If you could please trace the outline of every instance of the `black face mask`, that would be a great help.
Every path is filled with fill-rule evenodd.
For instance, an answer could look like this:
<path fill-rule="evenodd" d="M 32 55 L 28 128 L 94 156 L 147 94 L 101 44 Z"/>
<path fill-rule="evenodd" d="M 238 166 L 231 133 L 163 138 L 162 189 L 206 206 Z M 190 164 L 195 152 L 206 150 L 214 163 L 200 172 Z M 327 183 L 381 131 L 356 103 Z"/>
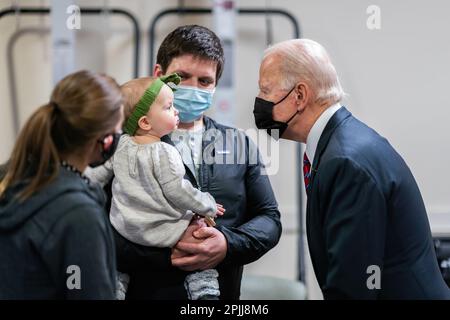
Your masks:
<path fill-rule="evenodd" d="M 100 161 L 94 162 L 89 164 L 90 167 L 95 167 L 99 166 L 103 164 L 112 157 L 117 148 L 119 140 L 120 140 L 121 133 L 113 133 L 115 134 L 110 134 L 106 136 L 102 139 L 97 141 L 99 142 L 98 143 L 102 144 L 102 153 L 101 151 L 102 160 Z M 106 148 L 106 143 L 108 143 L 104 141 L 109 137 L 107 136 L 112 136 L 112 140 L 111 144 L 107 147 Z"/>
<path fill-rule="evenodd" d="M 282 122 L 273 120 L 273 108 L 277 105 L 284 101 L 291 93 L 295 88 L 294 86 L 289 92 L 286 96 L 276 103 L 262 99 L 258 97 L 255 98 L 254 109 L 253 113 L 255 118 L 255 123 L 258 129 L 267 129 L 267 133 L 275 139 L 278 140 L 283 134 L 288 127 L 289 122 L 297 115 L 298 111 L 286 122 Z M 279 134 L 278 136 L 273 134 L 274 132 L 271 130 L 278 130 Z"/>

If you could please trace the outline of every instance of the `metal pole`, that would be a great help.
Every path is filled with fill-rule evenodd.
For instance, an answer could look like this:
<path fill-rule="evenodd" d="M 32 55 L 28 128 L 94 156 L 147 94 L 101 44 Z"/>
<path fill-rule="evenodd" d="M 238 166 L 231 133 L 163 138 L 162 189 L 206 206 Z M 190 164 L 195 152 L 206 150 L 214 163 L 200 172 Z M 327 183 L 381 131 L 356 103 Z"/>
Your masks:
<path fill-rule="evenodd" d="M 155 32 L 157 23 L 164 17 L 170 15 L 201 15 L 212 14 L 212 9 L 208 8 L 169 8 L 158 13 L 152 20 L 148 31 L 149 37 L 149 75 L 153 74 L 155 51 Z M 299 24 L 294 16 L 288 12 L 280 9 L 252 9 L 238 8 L 237 13 L 241 15 L 280 15 L 286 17 L 292 24 L 294 30 L 293 34 L 295 38 L 300 38 L 300 28 Z"/>
<path fill-rule="evenodd" d="M 127 11 L 122 9 L 113 8 L 108 11 L 112 14 L 121 15 L 129 19 L 132 24 L 133 28 L 134 48 L 134 53 L 133 57 L 134 59 L 132 64 L 133 76 L 135 78 L 139 77 L 139 70 L 140 48 L 140 27 L 138 22 L 134 15 Z M 43 15 L 50 14 L 50 8 L 41 8 L 23 7 L 18 8 L 13 8 L 5 9 L 0 11 L 0 19 L 5 16 L 11 15 L 16 13 L 16 10 L 19 10 L 20 14 L 31 15 Z M 81 8 L 81 14 L 88 15 L 99 15 L 104 14 L 104 8 Z"/>
<path fill-rule="evenodd" d="M 135 78 L 139 77 L 140 40 L 140 27 L 138 22 L 134 15 L 123 9 L 111 9 L 108 11 L 112 14 L 120 15 L 124 16 L 130 20 L 133 26 L 134 38 L 134 59 L 132 64 L 133 76 Z M 18 7 L 11 7 L 11 8 L 0 10 L 0 19 L 9 15 L 13 15 L 17 13 L 28 15 L 46 15 L 50 14 L 51 10 L 50 8 L 19 7 Z M 11 90 L 10 89 L 11 96 L 11 103 L 15 134 L 17 135 L 19 131 L 20 123 L 17 100 L 17 96 L 15 79 L 15 75 L 10 73 L 15 70 L 12 66 L 9 70 L 9 78 L 14 81 L 10 82 Z M 104 14 L 104 8 L 81 8 L 80 11 L 82 15 L 99 15 Z M 17 37 L 24 33 L 20 32 L 14 36 L 11 46 L 8 46 L 8 59 L 11 60 L 12 45 L 16 41 Z"/>

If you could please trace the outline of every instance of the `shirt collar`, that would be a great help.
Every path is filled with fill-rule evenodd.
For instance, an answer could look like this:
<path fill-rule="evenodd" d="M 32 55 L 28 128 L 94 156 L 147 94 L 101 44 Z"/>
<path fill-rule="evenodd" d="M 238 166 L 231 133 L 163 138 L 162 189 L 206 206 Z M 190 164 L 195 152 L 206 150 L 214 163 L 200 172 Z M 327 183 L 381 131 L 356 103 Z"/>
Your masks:
<path fill-rule="evenodd" d="M 335 113 L 337 111 L 342 107 L 340 103 L 336 103 L 325 110 L 320 116 L 314 124 L 309 133 L 307 137 L 306 146 L 306 153 L 308 158 L 311 163 L 314 163 L 314 158 L 319 140 L 327 124 L 331 118 Z"/>

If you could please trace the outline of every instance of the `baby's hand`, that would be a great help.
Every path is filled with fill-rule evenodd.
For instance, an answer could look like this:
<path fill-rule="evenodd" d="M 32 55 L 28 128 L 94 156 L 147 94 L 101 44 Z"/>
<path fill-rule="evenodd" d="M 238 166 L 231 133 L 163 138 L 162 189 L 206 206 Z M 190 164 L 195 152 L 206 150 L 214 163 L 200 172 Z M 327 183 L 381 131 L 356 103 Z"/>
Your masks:
<path fill-rule="evenodd" d="M 216 216 L 223 216 L 226 210 L 223 206 L 224 205 L 218 204 L 217 203 L 217 207 Z"/>
<path fill-rule="evenodd" d="M 205 221 L 204 222 L 204 217 L 200 216 L 196 214 L 195 214 L 191 221 L 189 226 L 196 226 L 197 228 L 206 227 L 207 225 Z"/>

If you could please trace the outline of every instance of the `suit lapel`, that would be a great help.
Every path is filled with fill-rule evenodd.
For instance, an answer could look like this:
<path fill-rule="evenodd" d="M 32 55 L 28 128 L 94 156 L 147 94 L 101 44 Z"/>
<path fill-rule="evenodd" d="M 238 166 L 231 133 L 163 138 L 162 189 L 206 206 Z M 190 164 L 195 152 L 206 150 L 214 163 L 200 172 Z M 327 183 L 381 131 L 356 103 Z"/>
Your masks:
<path fill-rule="evenodd" d="M 346 119 L 352 115 L 344 106 L 336 111 L 327 124 L 319 140 L 311 169 L 311 175 L 310 182 L 311 188 L 309 188 L 309 192 L 311 192 L 315 175 L 319 166 L 322 155 L 325 150 L 332 135 L 336 128 Z"/>
<path fill-rule="evenodd" d="M 318 221 L 318 216 L 316 211 L 311 210 L 317 206 L 314 206 L 311 197 L 312 190 L 314 186 L 314 179 L 320 163 L 321 158 L 335 129 L 346 119 L 352 115 L 345 107 L 342 107 L 331 117 L 320 137 L 311 169 L 310 185 L 307 191 L 306 218 L 306 228 L 309 250 L 313 266 L 317 276 L 321 276 L 319 267 L 317 263 L 319 258 L 318 255 L 320 248 L 319 242 L 314 238 L 321 234 L 320 224 Z"/>

